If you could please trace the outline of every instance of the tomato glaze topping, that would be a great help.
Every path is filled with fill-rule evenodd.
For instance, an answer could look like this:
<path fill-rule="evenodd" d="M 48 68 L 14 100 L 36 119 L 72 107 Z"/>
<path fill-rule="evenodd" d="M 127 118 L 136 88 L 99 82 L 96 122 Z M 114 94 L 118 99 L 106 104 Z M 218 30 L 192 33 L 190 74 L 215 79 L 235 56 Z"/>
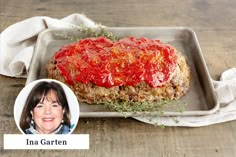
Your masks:
<path fill-rule="evenodd" d="M 161 86 L 168 82 L 177 65 L 177 55 L 175 49 L 170 45 L 163 43 L 159 40 L 155 40 L 144 38 L 127 37 L 114 42 L 104 37 L 96 38 L 92 37 L 90 38 L 82 39 L 75 43 L 63 46 L 59 51 L 55 53 L 54 58 L 57 64 L 57 67 L 68 83 L 73 84 L 77 82 L 87 83 L 91 82 L 99 86 L 105 87 L 109 87 L 127 85 L 133 86 L 143 81 L 147 82 L 152 87 L 156 87 Z"/>

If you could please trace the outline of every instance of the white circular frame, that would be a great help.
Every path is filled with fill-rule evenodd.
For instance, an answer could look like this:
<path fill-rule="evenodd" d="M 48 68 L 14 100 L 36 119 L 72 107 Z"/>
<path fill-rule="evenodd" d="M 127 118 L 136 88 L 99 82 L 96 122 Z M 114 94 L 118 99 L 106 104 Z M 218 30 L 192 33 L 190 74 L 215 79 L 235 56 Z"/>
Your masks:
<path fill-rule="evenodd" d="M 59 83 L 62 87 L 66 95 L 69 106 L 70 113 L 71 117 L 71 119 L 70 119 L 72 127 L 69 133 L 67 134 L 71 134 L 74 130 L 79 120 L 80 111 L 79 104 L 79 103 L 74 93 L 68 86 L 61 82 L 53 79 L 39 79 L 28 84 L 21 90 L 17 97 L 15 101 L 14 108 L 14 118 L 17 126 L 21 133 L 25 134 L 23 130 L 20 127 L 20 118 L 27 98 L 33 87 L 40 82 L 44 81 L 49 82 L 54 82 Z"/>

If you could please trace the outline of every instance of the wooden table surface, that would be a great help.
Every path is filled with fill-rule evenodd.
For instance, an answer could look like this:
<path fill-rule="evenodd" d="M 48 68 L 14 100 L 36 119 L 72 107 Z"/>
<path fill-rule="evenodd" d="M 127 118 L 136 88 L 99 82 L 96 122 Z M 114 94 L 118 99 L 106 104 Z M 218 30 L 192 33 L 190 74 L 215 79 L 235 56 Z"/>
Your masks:
<path fill-rule="evenodd" d="M 125 26 L 184 26 L 192 28 L 197 34 L 211 77 L 217 80 L 223 71 L 229 68 L 236 67 L 236 1 L 232 0 L 184 0 L 177 2 L 173 0 L 118 0 L 114 1 L 104 0 L 99 1 L 91 0 L 54 0 L 23 0 L 19 1 L 9 0 L 0 0 L 0 31 L 17 22 L 35 16 L 48 16 L 56 18 L 62 18 L 74 13 L 83 13 L 96 22 L 108 26 L 115 26 L 113 27 Z M 41 156 L 71 156 L 128 157 L 150 157 L 154 156 L 167 157 L 236 157 L 236 121 L 227 122 L 220 124 L 197 128 L 177 127 L 168 127 L 162 128 L 137 121 L 131 118 L 84 118 L 80 120 L 74 133 L 81 133 L 90 134 L 90 150 L 28 150 L 24 151 L 8 150 L 3 150 L 3 134 L 16 133 L 20 133 L 15 123 L 13 114 L 14 102 L 18 94 L 25 84 L 25 79 L 20 79 L 12 78 L 0 75 L 0 86 L 1 90 L 0 95 L 0 157 L 15 156 L 21 157 L 26 156 L 36 157 Z"/>

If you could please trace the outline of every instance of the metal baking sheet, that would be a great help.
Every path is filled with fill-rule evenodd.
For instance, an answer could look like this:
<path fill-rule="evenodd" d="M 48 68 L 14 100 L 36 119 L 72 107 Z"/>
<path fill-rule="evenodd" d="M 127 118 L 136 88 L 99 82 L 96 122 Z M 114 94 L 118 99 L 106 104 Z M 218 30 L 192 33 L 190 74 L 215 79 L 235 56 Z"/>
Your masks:
<path fill-rule="evenodd" d="M 121 117 L 146 116 L 144 115 L 153 116 L 190 116 L 205 115 L 213 113 L 219 108 L 219 103 L 214 92 L 213 85 L 200 48 L 196 35 L 193 30 L 183 27 L 115 27 L 111 28 L 107 28 L 107 30 L 112 32 L 117 35 L 123 37 L 127 36 L 144 37 L 155 39 L 159 39 L 163 42 L 168 43 L 175 47 L 177 50 L 182 52 L 186 58 L 190 66 L 192 78 L 191 79 L 190 89 L 187 94 L 180 99 L 169 103 L 162 109 L 163 113 L 157 112 L 141 112 L 137 113 L 129 112 L 122 113 L 111 111 L 102 105 L 90 105 L 80 102 L 80 117 Z M 76 29 L 50 29 L 41 33 L 38 38 L 29 73 L 26 84 L 41 78 L 47 78 L 45 67 L 48 61 L 61 46 L 71 42 L 60 35 L 65 34 L 71 37 L 79 37 L 83 35 Z"/>

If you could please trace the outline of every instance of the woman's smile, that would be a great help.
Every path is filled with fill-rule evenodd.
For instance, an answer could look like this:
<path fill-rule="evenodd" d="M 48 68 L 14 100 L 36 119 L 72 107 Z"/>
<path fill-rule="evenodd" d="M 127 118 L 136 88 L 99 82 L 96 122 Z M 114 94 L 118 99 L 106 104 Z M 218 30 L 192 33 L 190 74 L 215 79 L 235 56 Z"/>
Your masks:
<path fill-rule="evenodd" d="M 42 118 L 42 121 L 47 122 L 53 122 L 54 118 Z"/>

